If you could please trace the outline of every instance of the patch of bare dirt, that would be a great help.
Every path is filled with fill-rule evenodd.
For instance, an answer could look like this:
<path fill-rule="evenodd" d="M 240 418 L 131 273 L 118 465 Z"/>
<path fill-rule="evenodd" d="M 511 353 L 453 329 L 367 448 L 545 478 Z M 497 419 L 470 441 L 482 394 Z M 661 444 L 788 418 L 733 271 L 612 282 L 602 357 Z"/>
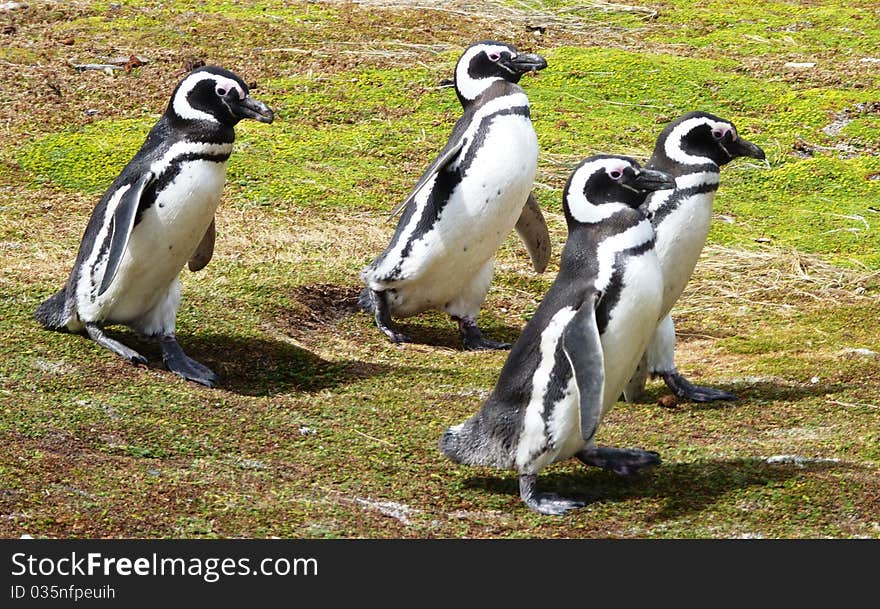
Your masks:
<path fill-rule="evenodd" d="M 322 331 L 331 330 L 336 323 L 358 311 L 358 296 L 361 288 L 354 286 L 343 286 L 331 284 L 300 285 L 293 289 L 292 296 L 296 304 L 280 312 L 278 318 L 283 332 L 295 338 L 303 339 Z"/>

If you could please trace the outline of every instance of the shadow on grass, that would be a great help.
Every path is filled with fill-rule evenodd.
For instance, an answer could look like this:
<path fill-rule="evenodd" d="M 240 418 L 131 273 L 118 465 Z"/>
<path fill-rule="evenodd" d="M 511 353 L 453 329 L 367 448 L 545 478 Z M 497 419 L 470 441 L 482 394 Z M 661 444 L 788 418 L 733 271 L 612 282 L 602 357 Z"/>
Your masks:
<path fill-rule="evenodd" d="M 425 323 L 419 324 L 419 315 L 402 321 L 395 320 L 398 330 L 411 338 L 412 343 L 458 350 L 463 350 L 462 338 L 456 322 L 447 316 L 442 324 L 438 322 L 436 327 L 427 323 L 434 319 L 426 319 Z M 480 328 L 486 338 L 497 341 L 513 344 L 520 336 L 523 327 L 509 326 L 495 319 L 486 316 L 489 322 L 480 321 Z"/>
<path fill-rule="evenodd" d="M 197 336 L 178 335 L 178 339 L 186 354 L 212 369 L 221 376 L 217 388 L 248 396 L 266 396 L 293 391 L 312 392 L 340 386 L 349 382 L 389 373 L 391 366 L 358 361 L 328 361 L 299 346 L 281 341 L 254 337 L 209 334 Z M 140 338 L 134 333 L 126 329 L 107 330 L 108 335 L 135 349 L 148 359 L 150 368 L 165 370 L 157 344 Z M 116 357 L 107 352 L 107 357 Z"/>
<path fill-rule="evenodd" d="M 221 375 L 220 388 L 244 395 L 263 396 L 292 391 L 311 392 L 335 388 L 350 382 L 388 373 L 392 367 L 384 365 L 358 361 L 328 361 L 301 347 L 286 342 L 254 337 L 234 337 L 219 335 L 188 338 L 192 357 L 197 359 L 203 354 L 202 361 Z"/>
<path fill-rule="evenodd" d="M 633 476 L 619 476 L 610 472 L 587 467 L 582 473 L 543 473 L 538 476 L 538 491 L 553 492 L 562 496 L 594 503 L 621 502 L 636 498 L 665 499 L 665 506 L 649 520 L 666 520 L 701 511 L 732 490 L 778 483 L 807 472 L 850 469 L 856 466 L 843 463 L 810 463 L 805 466 L 793 464 L 770 464 L 761 459 L 733 459 L 662 465 Z M 465 486 L 501 494 L 519 496 L 518 478 L 480 477 L 467 478 Z"/>
<path fill-rule="evenodd" d="M 715 389 L 727 391 L 736 395 L 737 399 L 702 403 L 683 400 L 678 403 L 675 410 L 716 410 L 736 407 L 752 400 L 775 401 L 797 401 L 804 398 L 819 397 L 846 389 L 845 385 L 839 384 L 792 385 L 788 383 L 767 381 L 749 383 L 721 384 L 698 383 L 702 385 L 708 385 Z M 661 380 L 651 383 L 643 395 L 634 402 L 643 404 L 655 403 L 663 396 L 672 393 Z"/>

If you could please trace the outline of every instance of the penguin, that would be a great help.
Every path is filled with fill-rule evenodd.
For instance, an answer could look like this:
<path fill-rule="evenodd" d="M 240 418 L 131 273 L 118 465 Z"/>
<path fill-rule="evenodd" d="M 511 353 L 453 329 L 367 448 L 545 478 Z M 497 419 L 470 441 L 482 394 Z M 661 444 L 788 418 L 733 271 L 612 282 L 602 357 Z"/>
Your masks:
<path fill-rule="evenodd" d="M 512 45 L 485 40 L 468 47 L 457 61 L 454 80 L 456 93 L 463 107 L 463 115 L 457 121 L 445 146 L 392 215 L 403 211 L 388 247 L 359 274 L 366 287 L 360 295 L 360 308 L 373 314 L 377 327 L 394 343 L 411 342 L 392 322 L 392 317 L 409 317 L 430 309 L 446 311 L 457 323 L 466 350 L 505 349 L 511 345 L 485 338 L 475 321 L 492 281 L 495 252 L 515 226 L 521 236 L 545 242 L 526 244 L 536 267 L 541 267 L 542 248 L 549 247 L 546 226 L 531 192 L 537 167 L 538 142 L 531 120 L 528 96 L 517 83 L 524 74 L 546 68 L 546 60 L 538 55 L 521 53 Z"/>
<path fill-rule="evenodd" d="M 613 406 L 647 346 L 660 313 L 663 285 L 651 224 L 640 208 L 649 192 L 672 187 L 672 178 L 664 172 L 641 168 L 636 160 L 624 156 L 598 155 L 583 160 L 570 175 L 563 193 L 563 207 L 569 232 L 556 278 L 511 350 L 493 390 L 474 416 L 446 430 L 440 438 L 440 452 L 456 463 L 517 470 L 521 499 L 529 508 L 543 514 L 560 515 L 585 503 L 536 490 L 536 475 L 549 464 L 574 456 L 584 463 L 627 474 L 661 462 L 657 452 L 596 446 L 594 438 L 602 419 Z"/>
<path fill-rule="evenodd" d="M 675 176 L 675 188 L 654 192 L 645 201 L 644 210 L 650 219 L 656 234 L 656 250 L 661 264 L 664 281 L 664 296 L 661 316 L 653 338 L 633 378 L 624 391 L 624 398 L 631 403 L 642 394 L 648 375 L 662 377 L 668 387 L 677 397 L 699 402 L 736 399 L 735 393 L 694 385 L 680 374 L 674 365 L 675 330 L 670 311 L 682 293 L 693 272 L 709 231 L 714 198 L 719 185 L 720 168 L 737 157 L 748 157 L 760 160 L 765 159 L 765 153 L 759 146 L 740 137 L 733 123 L 706 112 L 694 111 L 685 114 L 667 125 L 658 137 L 654 151 L 646 166 Z"/>
<path fill-rule="evenodd" d="M 134 364 L 147 364 L 146 357 L 104 334 L 103 326 L 114 324 L 125 325 L 148 338 L 157 340 L 167 368 L 182 378 L 210 387 L 215 386 L 220 377 L 206 366 L 188 357 L 175 338 L 176 315 L 180 302 L 179 274 L 186 263 L 192 271 L 202 269 L 212 258 L 215 235 L 214 215 L 224 189 L 227 161 L 233 149 L 235 124 L 245 118 L 271 124 L 275 116 L 268 106 L 250 96 L 248 87 L 238 75 L 217 66 L 205 66 L 192 71 L 177 84 L 165 111 L 140 148 L 97 203 L 88 222 L 74 264 L 65 286 L 35 309 L 35 318 L 47 329 L 87 334 L 95 342 Z"/>

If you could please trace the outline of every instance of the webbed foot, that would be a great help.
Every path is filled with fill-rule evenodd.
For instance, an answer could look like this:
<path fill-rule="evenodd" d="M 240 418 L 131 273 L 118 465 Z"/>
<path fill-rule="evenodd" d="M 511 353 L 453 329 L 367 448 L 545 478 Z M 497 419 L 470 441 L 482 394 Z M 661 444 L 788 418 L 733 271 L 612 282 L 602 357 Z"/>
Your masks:
<path fill-rule="evenodd" d="M 698 386 L 691 383 L 676 371 L 672 372 L 667 372 L 659 373 L 669 388 L 677 397 L 687 399 L 696 402 L 708 402 L 720 400 L 736 400 L 735 394 L 721 390 L 705 387 Z"/>
<path fill-rule="evenodd" d="M 647 467 L 654 466 L 662 463 L 658 452 L 639 449 L 623 449 L 608 447 L 593 447 L 581 451 L 575 455 L 579 460 L 588 465 L 610 470 L 620 475 L 631 475 Z"/>
<path fill-rule="evenodd" d="M 519 476 L 520 494 L 521 498 L 528 508 L 539 513 L 547 515 L 562 515 L 573 509 L 584 507 L 586 502 L 565 498 L 553 493 L 540 493 L 536 492 L 536 480 L 537 476 L 533 474 L 524 474 Z"/>
<path fill-rule="evenodd" d="M 186 355 L 173 335 L 165 335 L 158 338 L 162 354 L 163 361 L 168 369 L 184 379 L 213 388 L 219 381 L 219 376 L 207 367 Z"/>
<path fill-rule="evenodd" d="M 135 365 L 139 364 L 146 365 L 148 360 L 136 351 L 105 335 L 102 330 L 97 324 L 91 323 L 86 323 L 85 328 L 88 335 L 93 341 L 123 358 Z"/>
<path fill-rule="evenodd" d="M 459 330 L 463 339 L 463 345 L 465 350 L 504 350 L 512 348 L 510 343 L 496 341 L 489 339 L 484 336 L 473 318 L 458 318 L 452 317 L 459 323 Z"/>

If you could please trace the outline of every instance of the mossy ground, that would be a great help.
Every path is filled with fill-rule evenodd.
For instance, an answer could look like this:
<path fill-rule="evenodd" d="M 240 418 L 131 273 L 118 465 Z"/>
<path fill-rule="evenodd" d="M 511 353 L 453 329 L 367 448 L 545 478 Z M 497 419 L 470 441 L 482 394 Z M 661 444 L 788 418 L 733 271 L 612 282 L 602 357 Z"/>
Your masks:
<path fill-rule="evenodd" d="M 32 2 L 26 10 L 4 14 L 0 170 L 0 534 L 77 537 L 880 537 L 880 411 L 878 302 L 880 175 L 880 105 L 877 10 L 873 2 L 688 2 L 669 0 L 608 12 L 576 2 L 444 3 L 434 10 L 343 2 Z M 768 151 L 767 165 L 740 160 L 724 169 L 709 246 L 677 310 L 679 368 L 695 380 L 737 391 L 738 402 L 661 409 L 662 384 L 652 383 L 644 403 L 618 405 L 601 431 L 600 442 L 661 451 L 665 464 L 632 480 L 562 462 L 540 476 L 543 489 L 590 498 L 590 506 L 559 519 L 535 515 L 521 506 L 513 473 L 451 465 L 436 449 L 441 430 L 471 414 L 494 383 L 505 354 L 461 352 L 453 324 L 437 313 L 402 323 L 422 343 L 393 347 L 354 306 L 359 269 L 384 247 L 394 226 L 383 221 L 443 143 L 459 109 L 452 90 L 442 86 L 463 46 L 483 38 L 507 40 L 547 56 L 550 68 L 524 80 L 541 146 L 538 194 L 549 221 L 557 257 L 566 237 L 559 196 L 569 170 L 583 157 L 598 151 L 647 157 L 663 124 L 689 109 L 705 109 L 735 121 L 741 133 Z M 34 307 L 62 284 L 96 198 L 140 145 L 189 61 L 223 64 L 256 84 L 254 94 L 278 111 L 276 124 L 241 124 L 218 222 L 216 257 L 200 274 L 186 272 L 177 333 L 188 352 L 223 375 L 215 391 L 185 383 L 161 368 L 157 349 L 122 328 L 112 332 L 150 357 L 150 367 L 133 368 L 82 337 L 43 332 L 31 318 Z M 513 235 L 499 253 L 496 278 L 480 319 L 487 333 L 513 341 L 554 277 L 557 262 L 541 277 L 531 272 L 524 249 Z M 76 72 L 68 65 L 134 54 L 150 61 L 128 73 Z M 525 26 L 550 24 L 538 38 Z"/>

